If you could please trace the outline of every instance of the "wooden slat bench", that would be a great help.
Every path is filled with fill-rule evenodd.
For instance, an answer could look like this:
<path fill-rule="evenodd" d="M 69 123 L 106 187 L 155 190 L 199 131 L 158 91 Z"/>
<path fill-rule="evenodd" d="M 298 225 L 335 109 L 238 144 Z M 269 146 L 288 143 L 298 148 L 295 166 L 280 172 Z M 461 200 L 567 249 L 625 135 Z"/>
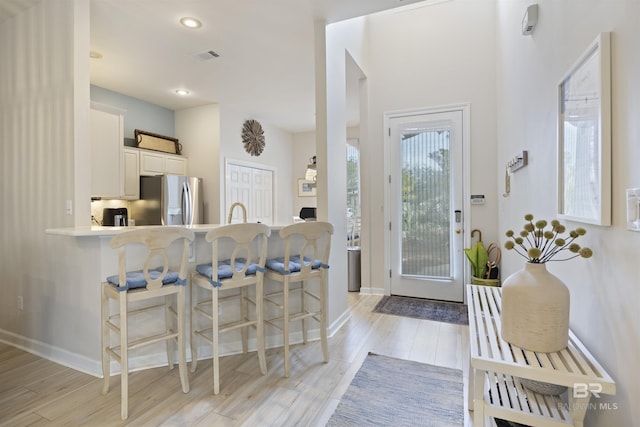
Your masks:
<path fill-rule="evenodd" d="M 568 347 L 558 352 L 550 353 L 532 352 L 510 344 L 501 338 L 501 288 L 468 284 L 467 291 L 469 320 L 470 358 L 468 401 L 470 410 L 474 410 L 474 427 L 484 427 L 485 417 L 489 416 L 536 426 L 582 426 L 586 411 L 593 405 L 589 405 L 591 395 L 616 394 L 615 383 L 597 361 L 570 330 Z M 560 395 L 543 395 L 525 388 L 520 384 L 519 377 L 569 387 L 565 399 Z"/>

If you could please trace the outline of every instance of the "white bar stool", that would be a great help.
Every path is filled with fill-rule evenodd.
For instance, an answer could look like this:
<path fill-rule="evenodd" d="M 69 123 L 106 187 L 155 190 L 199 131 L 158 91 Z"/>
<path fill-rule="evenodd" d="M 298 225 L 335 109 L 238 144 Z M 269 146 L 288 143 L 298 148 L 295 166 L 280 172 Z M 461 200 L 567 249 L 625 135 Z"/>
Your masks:
<path fill-rule="evenodd" d="M 319 322 L 322 348 L 325 363 L 329 361 L 327 338 L 327 273 L 333 227 L 331 223 L 313 221 L 293 224 L 281 229 L 279 233 L 284 242 L 285 252 L 283 257 L 266 260 L 267 278 L 282 284 L 282 288 L 276 291 L 265 294 L 265 303 L 269 303 L 281 311 L 282 316 L 265 320 L 266 325 L 274 327 L 283 333 L 284 353 L 284 377 L 290 376 L 289 344 L 290 323 L 300 320 L 302 324 L 303 343 L 307 343 L 307 318 L 312 318 Z M 290 294 L 295 292 L 300 294 L 300 312 L 290 313 Z M 307 281 L 318 278 L 319 284 L 319 293 L 313 293 L 309 287 Z M 294 283 L 300 283 L 300 285 L 290 287 Z"/>
<path fill-rule="evenodd" d="M 184 393 L 189 392 L 188 373 L 186 369 L 185 334 L 185 291 L 189 245 L 194 238 L 194 233 L 190 230 L 179 227 L 165 227 L 126 231 L 112 238 L 109 245 L 114 249 L 118 249 L 119 265 L 119 275 L 110 276 L 102 285 L 101 311 L 102 347 L 102 364 L 104 379 L 102 394 L 106 394 L 109 390 L 111 357 L 121 364 L 121 417 L 124 421 L 128 416 L 128 359 L 129 351 L 150 344 L 165 341 L 167 348 L 167 356 L 169 367 L 173 369 L 174 361 L 172 344 L 177 343 L 178 361 L 181 385 Z M 164 308 L 165 333 L 139 338 L 134 341 L 129 341 L 129 316 L 139 314 L 157 308 Z M 127 249 L 133 250 L 135 246 L 146 247 L 146 258 L 141 270 L 127 271 Z M 170 260 L 167 250 L 172 243 L 182 239 L 182 252 L 178 272 L 170 269 Z M 129 303 L 148 300 L 164 296 L 163 303 L 144 306 L 129 310 Z M 111 314 L 109 302 L 112 298 L 119 303 L 119 311 Z M 118 343 L 111 344 L 111 332 L 119 336 Z M 176 308 L 171 307 L 174 294 L 176 298 Z"/>
<path fill-rule="evenodd" d="M 268 238 L 270 234 L 270 228 L 263 224 L 243 223 L 222 226 L 208 232 L 205 239 L 212 244 L 212 263 L 198 265 L 192 279 L 191 292 L 191 350 L 192 356 L 191 371 L 195 372 L 198 360 L 196 336 L 212 344 L 213 364 L 214 394 L 218 394 L 220 390 L 219 367 L 219 333 L 241 329 L 243 351 L 246 355 L 248 348 L 248 327 L 252 326 L 256 330 L 257 350 L 260 368 L 263 375 L 267 373 L 265 351 L 263 307 L 263 285 Z M 239 321 L 220 324 L 218 304 L 234 299 L 239 300 L 241 315 Z M 231 295 L 219 296 L 220 291 L 239 289 L 239 293 Z M 199 320 L 202 316 L 209 320 L 208 325 L 200 330 Z M 255 318 L 249 317 L 248 303 L 255 305 Z M 249 287 L 255 287 L 255 301 L 251 300 L 248 293 Z M 207 299 L 202 300 L 199 289 L 207 290 Z M 230 257 L 222 255 L 231 253 Z M 216 269 L 212 268 L 215 261 Z"/>

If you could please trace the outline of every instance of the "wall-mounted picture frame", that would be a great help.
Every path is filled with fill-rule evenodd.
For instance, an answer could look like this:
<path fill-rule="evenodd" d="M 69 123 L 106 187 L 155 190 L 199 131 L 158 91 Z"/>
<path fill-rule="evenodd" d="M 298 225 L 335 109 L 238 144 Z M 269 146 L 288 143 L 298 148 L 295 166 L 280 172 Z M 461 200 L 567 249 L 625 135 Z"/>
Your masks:
<path fill-rule="evenodd" d="M 559 218 L 604 226 L 611 226 L 611 96 L 610 33 L 606 32 L 598 36 L 558 83 L 558 212 Z"/>
<path fill-rule="evenodd" d="M 302 179 L 298 179 L 298 197 L 316 197 L 316 182 L 314 181 Z"/>

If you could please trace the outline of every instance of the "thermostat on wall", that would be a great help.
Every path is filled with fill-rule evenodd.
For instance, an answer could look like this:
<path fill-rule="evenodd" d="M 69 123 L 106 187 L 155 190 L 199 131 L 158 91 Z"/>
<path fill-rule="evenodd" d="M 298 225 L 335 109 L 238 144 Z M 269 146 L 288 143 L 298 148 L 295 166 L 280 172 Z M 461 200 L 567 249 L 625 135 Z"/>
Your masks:
<path fill-rule="evenodd" d="M 480 205 L 485 203 L 485 196 L 483 195 L 472 195 L 470 196 L 471 200 L 471 204 L 474 205 Z"/>
<path fill-rule="evenodd" d="M 533 32 L 538 19 L 538 4 L 534 4 L 529 6 L 525 12 L 522 22 L 522 35 L 531 35 Z"/>

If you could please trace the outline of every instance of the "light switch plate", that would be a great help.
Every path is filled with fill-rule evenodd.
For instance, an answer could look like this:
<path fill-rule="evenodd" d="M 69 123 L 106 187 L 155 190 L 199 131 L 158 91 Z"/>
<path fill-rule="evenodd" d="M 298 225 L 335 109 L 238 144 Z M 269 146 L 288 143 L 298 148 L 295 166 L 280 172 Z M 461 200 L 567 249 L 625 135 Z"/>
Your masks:
<path fill-rule="evenodd" d="M 626 208 L 627 212 L 627 228 L 632 231 L 640 231 L 640 188 L 635 188 L 631 189 L 626 189 L 626 198 L 627 204 Z"/>

